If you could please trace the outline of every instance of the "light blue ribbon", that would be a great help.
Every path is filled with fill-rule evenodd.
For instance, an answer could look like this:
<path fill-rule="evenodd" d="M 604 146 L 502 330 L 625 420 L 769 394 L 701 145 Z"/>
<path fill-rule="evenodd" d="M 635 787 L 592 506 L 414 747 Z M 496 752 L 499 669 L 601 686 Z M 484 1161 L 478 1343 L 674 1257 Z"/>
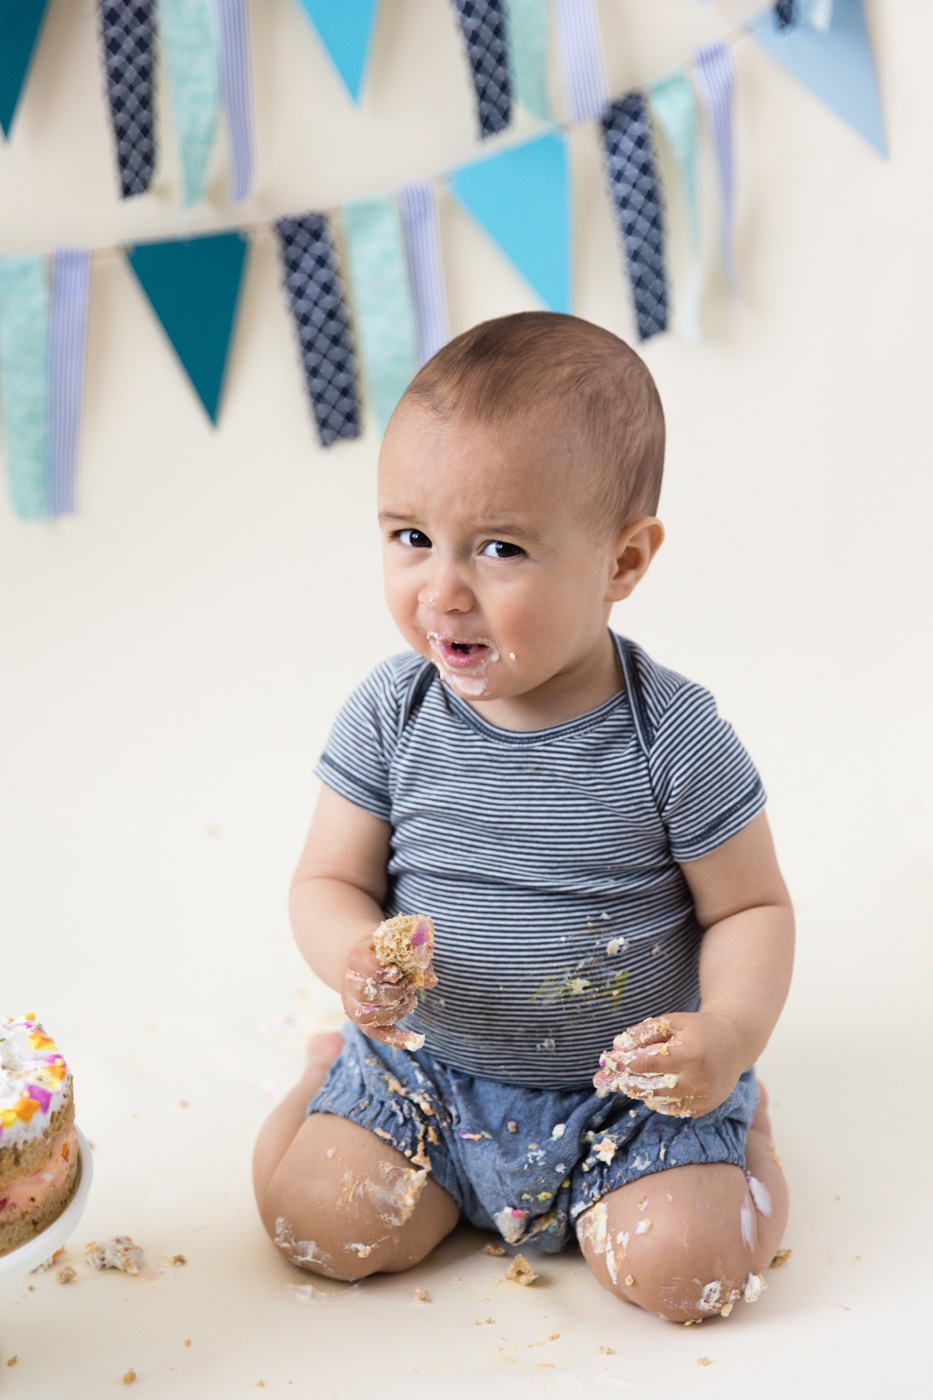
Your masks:
<path fill-rule="evenodd" d="M 0 391 L 2 398 L 9 490 L 14 512 L 22 519 L 41 519 L 49 515 L 48 488 L 48 414 L 49 392 L 48 357 L 48 289 L 45 259 L 37 256 L 0 256 Z"/>
<path fill-rule="evenodd" d="M 184 204 L 189 207 L 202 199 L 209 160 L 215 137 L 220 105 L 218 39 L 213 0 L 159 0 L 159 28 L 167 65 L 173 120 L 180 148 L 184 179 Z"/>
<path fill-rule="evenodd" d="M 683 72 L 677 72 L 652 83 L 649 92 L 652 114 L 668 142 L 678 166 L 686 199 L 690 238 L 690 268 L 685 299 L 682 330 L 686 338 L 696 340 L 700 333 L 701 265 L 701 249 L 698 195 L 698 128 L 696 102 L 692 86 Z"/>
<path fill-rule="evenodd" d="M 549 0 L 503 0 L 508 40 L 508 59 L 513 91 L 521 105 L 532 114 L 544 121 L 553 121 L 553 112 L 548 89 L 550 30 Z"/>
<path fill-rule="evenodd" d="M 408 276 L 406 248 L 398 210 L 394 197 L 350 202 L 344 209 L 351 291 L 351 303 L 364 366 L 364 377 L 372 408 L 383 432 L 396 405 L 416 370 L 417 334 Z"/>

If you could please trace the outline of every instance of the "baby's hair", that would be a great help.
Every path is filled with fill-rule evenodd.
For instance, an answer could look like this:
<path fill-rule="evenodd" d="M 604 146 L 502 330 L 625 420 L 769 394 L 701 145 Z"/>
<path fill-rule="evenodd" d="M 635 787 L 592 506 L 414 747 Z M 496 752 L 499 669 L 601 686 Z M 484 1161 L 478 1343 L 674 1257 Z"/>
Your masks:
<path fill-rule="evenodd" d="M 420 369 L 399 405 L 423 406 L 445 420 L 460 415 L 484 424 L 497 425 L 514 418 L 550 415 L 567 439 L 570 469 L 581 472 L 582 506 L 593 519 L 614 530 L 657 509 L 663 468 L 666 427 L 659 395 L 648 368 L 633 349 L 613 333 L 580 318 L 548 312 L 523 312 L 483 322 L 452 340 Z"/>

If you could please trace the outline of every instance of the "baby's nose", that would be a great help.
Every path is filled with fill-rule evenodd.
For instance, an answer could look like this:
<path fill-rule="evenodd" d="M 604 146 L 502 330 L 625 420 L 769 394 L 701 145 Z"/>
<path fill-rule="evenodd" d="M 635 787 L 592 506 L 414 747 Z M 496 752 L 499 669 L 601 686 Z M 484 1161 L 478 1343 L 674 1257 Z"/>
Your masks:
<path fill-rule="evenodd" d="M 469 611 L 474 605 L 474 599 L 471 588 L 459 570 L 454 565 L 444 565 L 435 568 L 420 590 L 418 600 L 421 606 L 440 614 Z"/>

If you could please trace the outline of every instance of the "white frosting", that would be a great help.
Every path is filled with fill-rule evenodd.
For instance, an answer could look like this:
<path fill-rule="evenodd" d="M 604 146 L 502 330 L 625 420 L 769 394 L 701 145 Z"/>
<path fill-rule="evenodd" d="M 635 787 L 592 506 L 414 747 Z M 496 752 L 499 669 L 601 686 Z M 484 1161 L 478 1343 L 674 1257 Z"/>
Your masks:
<path fill-rule="evenodd" d="M 62 1055 L 35 1018 L 0 1016 L 0 1150 L 14 1143 L 32 1140 L 44 1134 L 53 1116 L 66 1100 L 71 1089 L 71 1077 Z"/>

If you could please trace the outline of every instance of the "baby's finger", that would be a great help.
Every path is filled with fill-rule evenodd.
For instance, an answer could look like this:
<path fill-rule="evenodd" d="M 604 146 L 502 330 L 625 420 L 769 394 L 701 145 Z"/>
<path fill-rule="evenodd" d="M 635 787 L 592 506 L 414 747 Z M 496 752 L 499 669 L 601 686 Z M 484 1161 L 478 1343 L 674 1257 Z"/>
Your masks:
<path fill-rule="evenodd" d="M 426 1039 L 423 1034 L 406 1030 L 396 1027 L 382 1028 L 364 1032 L 371 1038 L 385 1044 L 410 1051 L 422 1049 Z"/>
<path fill-rule="evenodd" d="M 636 1051 L 648 1045 L 669 1042 L 674 1034 L 674 1027 L 663 1017 L 651 1017 L 626 1029 L 621 1035 L 616 1037 L 613 1043 L 614 1048 L 624 1052 Z"/>
<path fill-rule="evenodd" d="M 374 978 L 361 976 L 355 973 L 349 973 L 347 978 L 352 992 L 358 1001 L 378 1006 L 396 1006 L 403 1000 L 406 994 L 406 987 L 383 983 Z"/>

